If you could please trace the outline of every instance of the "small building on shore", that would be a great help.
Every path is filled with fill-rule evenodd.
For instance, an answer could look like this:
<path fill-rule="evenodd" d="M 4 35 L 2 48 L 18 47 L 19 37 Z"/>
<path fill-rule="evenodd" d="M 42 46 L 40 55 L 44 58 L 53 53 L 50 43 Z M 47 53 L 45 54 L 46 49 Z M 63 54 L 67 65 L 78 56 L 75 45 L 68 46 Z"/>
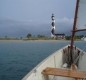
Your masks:
<path fill-rule="evenodd" d="M 86 37 L 82 37 L 84 38 L 81 38 L 81 40 L 86 41 Z"/>
<path fill-rule="evenodd" d="M 62 34 L 55 34 L 55 38 L 58 39 L 65 39 L 65 34 L 64 33 Z"/>

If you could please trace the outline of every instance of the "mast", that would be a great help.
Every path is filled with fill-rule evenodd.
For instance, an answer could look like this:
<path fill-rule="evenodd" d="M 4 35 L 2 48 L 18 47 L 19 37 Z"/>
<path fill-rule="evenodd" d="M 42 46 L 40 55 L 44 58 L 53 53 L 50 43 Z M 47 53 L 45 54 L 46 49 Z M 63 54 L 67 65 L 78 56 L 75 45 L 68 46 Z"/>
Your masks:
<path fill-rule="evenodd" d="M 51 37 L 55 37 L 55 18 L 54 14 L 53 13 L 51 17 L 52 21 L 52 24 L 51 22 L 52 27 L 51 32 Z"/>
<path fill-rule="evenodd" d="M 77 18 L 78 11 L 79 3 L 80 0 L 77 0 L 76 3 L 75 15 L 74 20 L 73 29 L 71 38 L 70 51 L 70 66 L 73 62 L 73 57 L 72 54 L 73 56 L 73 51 L 74 39 L 75 34 L 76 30 L 76 26 Z"/>

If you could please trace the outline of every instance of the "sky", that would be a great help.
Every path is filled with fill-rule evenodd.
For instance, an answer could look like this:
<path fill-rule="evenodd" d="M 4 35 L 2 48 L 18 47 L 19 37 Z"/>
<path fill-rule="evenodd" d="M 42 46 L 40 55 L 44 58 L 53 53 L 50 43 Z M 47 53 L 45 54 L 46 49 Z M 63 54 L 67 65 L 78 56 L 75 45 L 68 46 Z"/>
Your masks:
<path fill-rule="evenodd" d="M 64 27 L 66 27 L 65 30 L 66 28 L 65 32 L 67 29 L 68 28 L 69 29 L 73 22 L 75 7 L 76 0 L 0 0 L 0 36 L 7 34 L 8 35 L 13 35 L 11 34 L 15 35 L 18 34 L 16 35 L 21 35 L 21 37 L 24 33 L 24 35 L 28 33 L 29 32 L 33 33 L 34 34 L 45 34 L 43 33 L 49 34 L 50 30 L 51 22 L 51 18 L 52 12 L 55 16 L 56 22 L 56 26 L 59 30 L 63 31 Z M 61 26 L 63 27 L 60 27 Z"/>

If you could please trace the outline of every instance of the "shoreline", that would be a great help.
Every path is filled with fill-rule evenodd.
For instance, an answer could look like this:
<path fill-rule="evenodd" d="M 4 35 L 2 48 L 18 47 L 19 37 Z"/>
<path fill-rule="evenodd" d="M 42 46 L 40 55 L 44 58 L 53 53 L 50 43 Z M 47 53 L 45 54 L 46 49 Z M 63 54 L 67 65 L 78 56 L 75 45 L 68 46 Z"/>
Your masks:
<path fill-rule="evenodd" d="M 45 41 L 54 42 L 58 41 L 61 42 L 66 41 L 64 42 L 69 42 L 71 40 L 0 40 L 1 43 L 2 41 L 5 42 L 5 41 L 10 42 L 27 42 L 31 41 L 38 42 L 44 42 Z M 76 40 L 77 42 L 81 42 L 83 40 Z"/>

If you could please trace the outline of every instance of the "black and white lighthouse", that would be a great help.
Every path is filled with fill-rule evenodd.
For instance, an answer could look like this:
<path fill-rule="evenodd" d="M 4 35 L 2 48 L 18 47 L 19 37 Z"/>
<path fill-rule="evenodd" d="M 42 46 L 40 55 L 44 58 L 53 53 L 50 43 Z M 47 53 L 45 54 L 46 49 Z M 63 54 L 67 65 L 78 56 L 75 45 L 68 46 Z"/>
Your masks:
<path fill-rule="evenodd" d="M 52 24 L 51 31 L 51 37 L 55 37 L 55 17 L 53 13 L 51 17 L 52 21 L 51 26 Z"/>
<path fill-rule="evenodd" d="M 51 17 L 52 20 L 51 27 L 52 25 L 51 30 L 51 37 L 55 39 L 65 39 L 65 34 L 63 33 L 56 33 L 55 30 L 55 17 L 53 13 Z"/>

